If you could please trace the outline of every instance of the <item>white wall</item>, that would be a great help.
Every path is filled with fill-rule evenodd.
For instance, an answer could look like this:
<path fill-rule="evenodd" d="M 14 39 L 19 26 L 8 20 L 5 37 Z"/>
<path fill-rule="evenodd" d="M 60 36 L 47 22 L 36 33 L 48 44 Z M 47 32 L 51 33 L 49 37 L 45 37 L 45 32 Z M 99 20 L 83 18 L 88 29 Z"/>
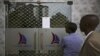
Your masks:
<path fill-rule="evenodd" d="M 100 19 L 100 0 L 73 0 L 74 3 L 72 7 L 72 21 L 75 22 L 79 26 L 80 20 L 82 16 L 86 15 L 86 14 L 95 14 L 99 16 Z M 97 31 L 99 31 L 100 32 L 100 23 L 99 26 L 97 27 Z M 78 30 L 79 30 L 79 29 Z M 79 32 L 79 31 L 78 32 Z"/>

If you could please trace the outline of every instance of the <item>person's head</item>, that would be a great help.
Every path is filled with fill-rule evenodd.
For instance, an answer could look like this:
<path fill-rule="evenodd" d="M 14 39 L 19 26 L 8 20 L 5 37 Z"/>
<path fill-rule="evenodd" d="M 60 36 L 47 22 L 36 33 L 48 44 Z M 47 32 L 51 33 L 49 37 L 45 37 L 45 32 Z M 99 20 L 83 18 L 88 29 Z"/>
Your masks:
<path fill-rule="evenodd" d="M 69 22 L 65 25 L 66 34 L 67 33 L 71 34 L 69 33 L 75 33 L 77 29 L 77 25 L 75 23 Z"/>
<path fill-rule="evenodd" d="M 91 31 L 95 30 L 95 29 L 99 23 L 99 19 L 98 16 L 90 14 L 88 15 L 86 15 L 81 18 L 80 23 L 80 30 L 86 34 L 86 35 Z"/>

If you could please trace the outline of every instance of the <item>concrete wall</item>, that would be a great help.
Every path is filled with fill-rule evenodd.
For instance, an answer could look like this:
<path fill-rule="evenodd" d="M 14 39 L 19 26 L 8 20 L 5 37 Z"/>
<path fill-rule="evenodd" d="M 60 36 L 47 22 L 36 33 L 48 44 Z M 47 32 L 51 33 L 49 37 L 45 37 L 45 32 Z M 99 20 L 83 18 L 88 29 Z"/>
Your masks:
<path fill-rule="evenodd" d="M 5 28 L 4 30 L 5 26 L 5 7 L 3 3 L 2 2 L 4 1 L 0 0 L 0 56 L 5 56 Z"/>

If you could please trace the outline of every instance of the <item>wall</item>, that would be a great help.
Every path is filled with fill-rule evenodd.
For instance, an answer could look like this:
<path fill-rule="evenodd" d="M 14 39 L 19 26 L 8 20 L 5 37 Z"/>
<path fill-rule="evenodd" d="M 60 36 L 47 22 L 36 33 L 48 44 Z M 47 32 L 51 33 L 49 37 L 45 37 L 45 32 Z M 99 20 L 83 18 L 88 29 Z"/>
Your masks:
<path fill-rule="evenodd" d="M 72 19 L 74 20 L 71 20 L 77 23 L 79 23 L 81 17 L 86 14 L 95 14 L 100 15 L 100 10 L 99 12 L 100 8 L 99 2 L 100 2 L 99 0 L 74 0 L 74 3 L 72 9 Z"/>
<path fill-rule="evenodd" d="M 74 3 L 72 7 L 72 21 L 74 22 L 79 26 L 80 21 L 81 17 L 87 14 L 95 14 L 99 16 L 100 18 L 100 10 L 99 12 L 100 8 L 100 0 L 73 0 L 73 4 Z M 100 23 L 96 30 L 100 32 L 100 27 L 99 29 L 100 25 Z M 79 28 L 78 27 L 78 32 L 80 32 Z"/>
<path fill-rule="evenodd" d="M 85 15 L 86 14 L 90 14 L 90 13 L 99 15 L 100 17 L 100 10 L 99 12 L 100 8 L 100 4 L 99 6 L 100 2 L 100 0 L 73 0 L 74 3 L 72 7 L 72 21 L 78 24 L 79 24 L 79 23 L 81 16 Z M 4 48 L 5 44 L 4 46 L 5 40 L 5 33 L 4 29 L 5 23 L 5 11 L 4 6 L 2 0 L 0 0 L 0 56 L 4 56 L 4 52 L 5 48 L 4 50 L 5 46 Z M 48 2 L 53 1 L 57 1 L 61 2 L 62 1 L 67 1 L 65 0 L 41 0 L 44 1 L 50 1 Z M 12 1 L 19 1 L 19 2 L 23 0 L 9 0 Z M 24 1 L 33 1 L 33 0 L 24 0 Z M 34 1 L 37 1 L 35 0 Z M 99 28 L 98 27 L 98 29 L 99 29 Z"/>
<path fill-rule="evenodd" d="M 5 22 L 5 10 L 4 6 L 2 2 L 4 1 L 0 0 L 0 56 L 5 56 L 5 31 L 4 27 L 5 25 L 4 26 Z"/>
<path fill-rule="evenodd" d="M 100 19 L 100 0 L 73 0 L 74 3 L 72 7 L 72 21 L 74 22 L 79 26 L 80 21 L 81 17 L 87 14 L 95 14 L 99 16 Z M 99 31 L 100 33 L 100 24 L 99 24 L 96 30 L 97 31 Z M 78 31 L 79 32 L 80 32 L 79 28 Z"/>

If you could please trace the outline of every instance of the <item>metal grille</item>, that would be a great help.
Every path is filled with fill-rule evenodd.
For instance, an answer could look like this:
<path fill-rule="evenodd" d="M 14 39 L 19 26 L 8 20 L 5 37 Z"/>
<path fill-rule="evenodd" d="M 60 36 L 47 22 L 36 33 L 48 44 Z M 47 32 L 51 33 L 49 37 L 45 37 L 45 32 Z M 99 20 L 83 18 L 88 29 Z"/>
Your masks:
<path fill-rule="evenodd" d="M 49 14 L 47 13 L 45 13 L 45 11 L 46 9 L 46 12 L 48 12 L 47 9 L 49 8 L 47 6 L 37 5 L 29 4 L 27 5 L 20 5 L 16 7 L 19 7 L 15 9 L 15 11 L 10 12 L 8 16 L 8 28 L 41 28 L 42 26 L 42 18 L 43 16 L 47 16 Z M 42 13 L 43 11 L 44 13 Z"/>
<path fill-rule="evenodd" d="M 65 11 L 65 13 L 62 12 L 62 10 L 64 11 L 65 9 L 66 11 L 66 7 L 62 8 L 59 8 L 59 6 L 58 4 L 60 3 L 48 3 L 43 4 L 42 2 L 42 4 L 32 3 L 16 2 L 18 3 L 11 3 L 8 7 L 7 14 L 8 12 L 6 20 L 6 28 L 41 28 L 42 26 L 42 17 L 51 17 L 50 22 L 51 29 L 52 28 L 63 28 L 66 22 L 68 22 L 68 17 L 66 16 L 67 12 Z M 18 54 L 6 54 L 6 56 L 63 56 L 62 53 L 62 51 L 60 50 L 47 50 L 47 53 L 42 53 L 39 51 L 43 51 L 41 50 L 37 51 L 35 50 L 20 50 Z M 62 3 L 60 4 L 67 5 L 67 3 L 66 3 Z M 56 7 L 53 5 L 58 5 Z"/>
<path fill-rule="evenodd" d="M 47 53 L 40 53 L 40 51 L 37 51 L 37 53 L 34 51 L 20 51 L 19 56 L 35 56 L 33 55 L 38 56 L 62 56 L 62 55 L 61 51 L 50 50 L 46 52 L 49 52 Z"/>
<path fill-rule="evenodd" d="M 40 51 L 28 50 L 21 50 L 20 49 L 19 54 L 10 54 L 5 56 L 63 56 L 63 52 L 60 50 L 48 50 L 47 53 L 40 53 Z"/>
<path fill-rule="evenodd" d="M 59 12 L 55 15 L 53 16 L 52 17 L 50 21 L 51 24 L 50 24 L 52 28 L 56 28 L 54 27 L 59 28 L 59 27 L 62 28 L 64 27 L 66 22 L 68 22 L 67 17 L 62 14 Z"/>
<path fill-rule="evenodd" d="M 51 27 L 54 28 L 60 28 L 64 27 L 65 22 L 69 21 L 68 20 L 68 18 L 63 12 L 62 14 L 61 9 L 57 9 L 56 11 L 56 7 L 58 6 L 54 7 L 50 7 L 52 6 L 52 2 L 51 4 L 46 4 L 48 3 L 44 4 L 30 3 L 18 2 L 16 3 L 11 3 L 13 4 L 9 5 L 8 10 L 8 19 L 6 21 L 6 27 L 9 28 L 41 28 L 42 26 L 42 17 L 49 17 L 47 16 L 51 17 L 50 24 Z M 52 10 L 53 12 L 52 13 L 51 12 Z M 50 15 L 50 12 L 51 14 L 53 15 Z M 55 5 L 54 2 L 53 4 Z M 62 10 L 64 9 L 63 7 Z M 64 5 L 66 5 L 65 3 Z M 57 7 L 59 8 L 59 6 Z"/>

